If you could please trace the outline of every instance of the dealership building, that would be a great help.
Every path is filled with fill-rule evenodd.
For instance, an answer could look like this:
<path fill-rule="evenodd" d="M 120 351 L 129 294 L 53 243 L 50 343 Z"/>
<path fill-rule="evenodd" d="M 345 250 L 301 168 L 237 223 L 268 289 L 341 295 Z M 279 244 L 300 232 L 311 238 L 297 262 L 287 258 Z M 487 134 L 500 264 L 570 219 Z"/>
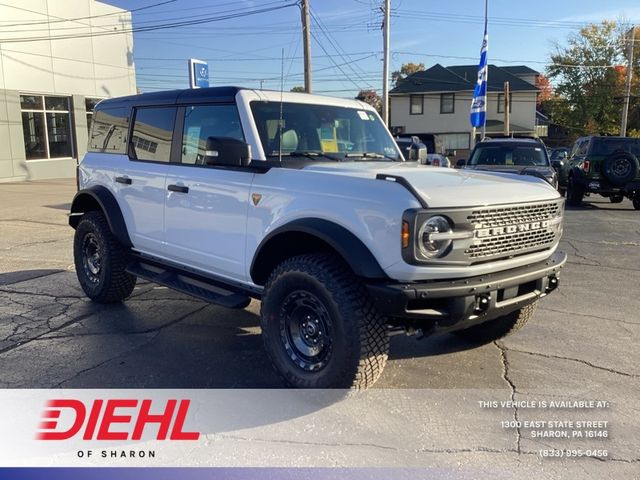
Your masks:
<path fill-rule="evenodd" d="M 0 5 L 0 182 L 74 177 L 76 164 L 86 151 L 93 108 L 101 99 L 136 93 L 136 85 L 130 12 L 95 0 L 4 0 Z"/>

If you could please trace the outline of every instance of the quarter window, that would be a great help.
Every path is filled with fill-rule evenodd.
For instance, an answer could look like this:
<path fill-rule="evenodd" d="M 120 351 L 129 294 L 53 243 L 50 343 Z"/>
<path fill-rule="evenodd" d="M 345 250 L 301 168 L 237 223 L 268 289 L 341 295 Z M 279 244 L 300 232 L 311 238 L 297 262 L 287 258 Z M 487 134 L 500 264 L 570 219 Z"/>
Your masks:
<path fill-rule="evenodd" d="M 175 107 L 152 107 L 136 109 L 134 124 L 131 140 L 131 157 L 136 160 L 160 162 L 169 162 L 170 158 L 173 133 L 176 111 Z"/>
<path fill-rule="evenodd" d="M 86 115 L 87 125 L 88 132 L 91 132 L 91 125 L 93 118 L 94 110 L 97 103 L 102 99 L 92 98 L 85 98 Z"/>
<path fill-rule="evenodd" d="M 71 132 L 70 97 L 60 97 L 36 95 L 20 95 L 25 152 L 26 160 L 56 158 L 68 158 L 73 156 L 73 145 Z"/>
<path fill-rule="evenodd" d="M 440 114 L 447 114 L 454 113 L 455 105 L 455 94 L 451 93 L 444 93 L 440 95 Z"/>
<path fill-rule="evenodd" d="M 89 152 L 97 152 L 123 154 L 126 152 L 126 144 L 129 116 L 129 108 L 125 107 L 105 108 L 98 108 L 92 115 L 92 122 L 89 140 Z"/>
<path fill-rule="evenodd" d="M 232 138 L 244 141 L 244 137 L 236 105 L 207 105 L 205 106 L 190 106 L 185 108 L 185 113 L 181 155 L 182 164 L 199 165 L 204 165 L 207 137 L 219 137 Z"/>
<path fill-rule="evenodd" d="M 410 95 L 410 114 L 415 115 L 419 115 L 423 114 L 424 96 L 422 95 Z"/>

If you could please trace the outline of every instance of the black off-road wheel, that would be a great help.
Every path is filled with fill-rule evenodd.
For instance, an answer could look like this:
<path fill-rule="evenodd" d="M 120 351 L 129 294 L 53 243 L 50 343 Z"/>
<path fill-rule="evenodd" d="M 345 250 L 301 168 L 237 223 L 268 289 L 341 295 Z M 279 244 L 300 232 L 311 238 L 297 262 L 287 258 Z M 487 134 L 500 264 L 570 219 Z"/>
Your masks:
<path fill-rule="evenodd" d="M 131 295 L 136 283 L 136 277 L 126 272 L 125 268 L 128 260 L 128 251 L 113 235 L 102 212 L 92 211 L 83 215 L 77 226 L 74 239 L 74 258 L 77 277 L 84 292 L 93 301 L 104 304 L 121 302 Z"/>
<path fill-rule="evenodd" d="M 458 336 L 470 342 L 480 344 L 485 344 L 503 338 L 516 332 L 523 328 L 533 315 L 537 305 L 537 301 L 534 302 L 506 315 L 472 327 L 454 332 Z"/>
<path fill-rule="evenodd" d="M 288 385 L 299 388 L 350 388 L 363 389 L 372 386 L 381 374 L 387 359 L 389 340 L 384 318 L 375 309 L 363 284 L 340 259 L 328 254 L 308 254 L 290 258 L 281 263 L 272 273 L 265 287 L 261 310 L 261 326 L 265 349 L 275 368 Z"/>
<path fill-rule="evenodd" d="M 640 197 L 637 193 L 636 195 L 633 199 L 632 202 L 635 210 L 640 210 Z"/>
<path fill-rule="evenodd" d="M 614 186 L 622 186 L 632 181 L 637 175 L 639 168 L 638 159 L 632 154 L 628 152 L 619 150 L 614 152 L 606 158 L 605 158 L 603 166 L 603 174 Z"/>
<path fill-rule="evenodd" d="M 624 197 L 623 195 L 611 195 L 609 198 L 610 202 L 615 204 L 620 203 L 623 201 Z"/>
<path fill-rule="evenodd" d="M 584 190 L 578 185 L 573 177 L 569 177 L 567 185 L 566 194 L 566 201 L 568 205 L 573 206 L 581 206 L 584 196 Z"/>

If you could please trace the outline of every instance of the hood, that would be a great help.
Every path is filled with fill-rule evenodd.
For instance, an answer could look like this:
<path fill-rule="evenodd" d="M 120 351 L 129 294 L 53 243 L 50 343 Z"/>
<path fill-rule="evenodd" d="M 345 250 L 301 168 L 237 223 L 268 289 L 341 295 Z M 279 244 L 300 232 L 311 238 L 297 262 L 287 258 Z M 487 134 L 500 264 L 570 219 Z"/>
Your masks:
<path fill-rule="evenodd" d="M 547 182 L 535 176 L 481 171 L 469 169 L 456 169 L 425 166 L 414 163 L 376 162 L 339 162 L 335 163 L 312 164 L 304 168 L 304 171 L 353 176 L 375 180 L 378 174 L 403 176 L 421 196 L 428 205 L 433 208 L 478 206 L 551 200 L 559 197 L 559 193 Z"/>

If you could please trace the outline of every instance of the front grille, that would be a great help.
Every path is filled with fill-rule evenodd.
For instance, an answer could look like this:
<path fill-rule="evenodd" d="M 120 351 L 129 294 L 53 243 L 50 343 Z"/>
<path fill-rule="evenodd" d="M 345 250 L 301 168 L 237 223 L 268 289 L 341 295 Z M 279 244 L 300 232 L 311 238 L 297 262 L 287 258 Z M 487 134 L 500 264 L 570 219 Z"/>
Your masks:
<path fill-rule="evenodd" d="M 479 228 L 486 228 L 513 225 L 553 219 L 558 215 L 562 206 L 562 202 L 549 202 L 549 203 L 515 206 L 509 206 L 476 210 L 472 211 L 467 218 L 469 222 Z"/>
<path fill-rule="evenodd" d="M 547 227 L 509 233 L 505 232 L 497 232 L 482 238 L 475 238 L 474 242 L 464 251 L 467 257 L 475 262 L 487 258 L 513 256 L 533 251 L 550 248 L 558 239 L 560 229 L 553 225 Z M 467 216 L 467 220 L 474 226 L 476 232 L 481 229 L 490 229 L 503 227 L 526 226 L 539 222 L 552 220 L 562 214 L 562 201 L 545 202 L 545 203 L 486 208 L 474 210 Z"/>

